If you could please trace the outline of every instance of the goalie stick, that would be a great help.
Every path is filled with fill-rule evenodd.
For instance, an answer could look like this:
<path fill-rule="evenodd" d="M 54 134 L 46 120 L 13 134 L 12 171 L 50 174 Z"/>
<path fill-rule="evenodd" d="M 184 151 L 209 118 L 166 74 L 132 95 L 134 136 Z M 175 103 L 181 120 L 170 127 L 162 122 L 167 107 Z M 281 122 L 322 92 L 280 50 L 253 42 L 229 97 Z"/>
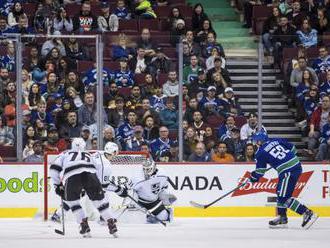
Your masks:
<path fill-rule="evenodd" d="M 213 205 L 219 201 L 226 197 L 238 189 L 244 186 L 251 181 L 249 180 L 247 180 L 247 181 L 241 184 L 240 184 L 236 187 L 230 191 L 223 195 L 211 202 L 207 204 L 201 204 L 194 201 L 190 201 L 190 204 L 194 207 L 198 208 L 205 209 Z M 272 167 L 269 167 L 269 168 L 265 170 L 265 172 L 269 171 Z"/>
<path fill-rule="evenodd" d="M 61 196 L 61 207 L 62 221 L 61 220 L 62 224 L 62 230 L 55 229 L 55 233 L 62 235 L 65 235 L 65 219 L 64 210 L 63 199 Z"/>

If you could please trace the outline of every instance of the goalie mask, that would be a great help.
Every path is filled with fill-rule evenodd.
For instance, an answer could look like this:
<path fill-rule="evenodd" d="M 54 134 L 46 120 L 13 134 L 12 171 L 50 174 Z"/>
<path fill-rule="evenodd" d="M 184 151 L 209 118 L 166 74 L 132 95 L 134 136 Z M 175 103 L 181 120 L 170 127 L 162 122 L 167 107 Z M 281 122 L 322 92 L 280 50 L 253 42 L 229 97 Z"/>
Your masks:
<path fill-rule="evenodd" d="M 85 151 L 86 149 L 86 142 L 82 139 L 84 138 L 74 138 L 72 141 L 71 145 L 71 149 L 77 151 Z"/>
<path fill-rule="evenodd" d="M 104 150 L 105 155 L 109 155 L 111 156 L 118 155 L 119 151 L 119 148 L 117 144 L 113 142 L 109 142 L 105 145 Z"/>
<path fill-rule="evenodd" d="M 156 165 L 154 161 L 150 159 L 147 159 L 147 160 L 143 162 L 143 171 L 146 178 L 148 178 L 154 173 L 156 169 Z"/>

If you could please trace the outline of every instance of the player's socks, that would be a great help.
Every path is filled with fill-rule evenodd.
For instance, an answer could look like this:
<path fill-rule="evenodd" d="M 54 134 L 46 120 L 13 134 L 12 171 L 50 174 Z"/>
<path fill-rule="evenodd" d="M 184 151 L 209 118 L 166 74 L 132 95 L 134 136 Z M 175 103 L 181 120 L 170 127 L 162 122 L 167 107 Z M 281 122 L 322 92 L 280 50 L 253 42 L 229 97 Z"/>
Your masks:
<path fill-rule="evenodd" d="M 80 235 L 81 233 L 83 237 L 91 237 L 90 232 L 90 228 L 88 223 L 87 218 L 84 218 L 80 224 Z"/>
<path fill-rule="evenodd" d="M 278 216 L 273 220 L 269 221 L 269 227 L 271 228 L 275 228 L 273 229 L 278 228 L 278 229 L 281 228 L 287 228 L 287 226 L 288 220 L 286 216 Z"/>
<path fill-rule="evenodd" d="M 109 231 L 110 234 L 115 235 L 116 231 L 117 233 L 117 228 L 116 224 L 117 220 L 112 218 L 111 218 L 107 220 Z"/>
<path fill-rule="evenodd" d="M 312 210 L 308 209 L 307 209 L 303 215 L 303 218 L 302 227 L 306 229 L 309 229 L 314 223 L 318 218 L 318 215 L 313 212 Z"/>
<path fill-rule="evenodd" d="M 51 220 L 54 222 L 61 223 L 61 217 L 58 215 L 56 211 L 55 211 L 53 215 L 51 216 Z"/>

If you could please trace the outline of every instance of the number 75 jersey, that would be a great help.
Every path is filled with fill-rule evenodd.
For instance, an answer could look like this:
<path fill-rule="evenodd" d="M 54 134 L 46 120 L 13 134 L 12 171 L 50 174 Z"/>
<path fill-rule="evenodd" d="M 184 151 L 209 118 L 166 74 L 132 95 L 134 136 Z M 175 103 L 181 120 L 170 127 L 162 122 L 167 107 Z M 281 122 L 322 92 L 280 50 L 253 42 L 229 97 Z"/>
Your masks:
<path fill-rule="evenodd" d="M 68 150 L 59 154 L 51 164 L 50 169 L 50 174 L 55 184 L 60 184 L 60 175 L 63 177 L 62 180 L 64 184 L 68 178 L 74 175 L 84 172 L 96 173 L 95 161 L 89 152 L 81 151 Z"/>
<path fill-rule="evenodd" d="M 270 140 L 261 145 L 256 153 L 256 172 L 262 175 L 268 164 L 276 170 L 280 174 L 284 172 L 292 171 L 301 167 L 300 161 L 296 155 L 296 151 L 294 145 L 290 143 L 283 139 L 270 139 Z"/>

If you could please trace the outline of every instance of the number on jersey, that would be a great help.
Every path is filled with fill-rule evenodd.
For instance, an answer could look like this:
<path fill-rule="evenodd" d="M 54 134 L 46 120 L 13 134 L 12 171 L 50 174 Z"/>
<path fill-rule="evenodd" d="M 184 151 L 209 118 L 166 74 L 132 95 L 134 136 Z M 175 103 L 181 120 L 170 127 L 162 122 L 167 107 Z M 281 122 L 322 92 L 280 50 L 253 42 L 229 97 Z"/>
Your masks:
<path fill-rule="evenodd" d="M 272 149 L 271 149 L 269 153 L 275 158 L 279 159 L 280 160 L 281 160 L 287 156 L 285 155 L 291 151 L 286 149 L 280 145 L 278 145 L 276 146 Z"/>
<path fill-rule="evenodd" d="M 81 158 L 78 158 L 78 160 L 83 160 L 87 162 L 90 162 L 91 161 L 90 156 L 90 154 L 86 152 L 81 152 L 80 155 L 81 153 Z M 69 152 L 70 156 L 71 154 L 72 156 L 70 160 L 71 161 L 76 161 L 79 154 L 78 152 Z"/>

